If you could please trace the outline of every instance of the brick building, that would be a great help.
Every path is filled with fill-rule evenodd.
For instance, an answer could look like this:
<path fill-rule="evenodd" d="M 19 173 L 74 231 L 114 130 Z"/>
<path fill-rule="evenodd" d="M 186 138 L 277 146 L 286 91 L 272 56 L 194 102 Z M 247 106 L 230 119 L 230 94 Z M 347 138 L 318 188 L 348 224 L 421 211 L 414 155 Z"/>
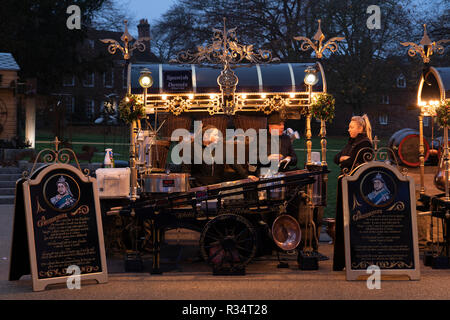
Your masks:
<path fill-rule="evenodd" d="M 110 97 L 114 95 L 121 98 L 126 92 L 127 84 L 126 72 L 124 69 L 124 61 L 123 56 L 119 50 L 112 56 L 107 49 L 107 44 L 102 43 L 99 39 L 113 39 L 118 41 L 122 45 L 121 37 L 124 32 L 103 31 L 90 29 L 87 34 L 88 36 L 84 43 L 80 46 L 79 51 L 84 60 L 85 70 L 83 77 L 78 77 L 73 74 L 66 74 L 59 90 L 52 93 L 63 110 L 63 117 L 70 123 L 76 123 L 93 124 L 96 118 L 98 118 L 102 109 L 104 103 Z M 146 19 L 141 19 L 138 28 L 138 37 L 143 40 L 146 47 L 144 53 L 134 49 L 131 63 L 155 63 L 159 61 L 157 57 L 151 52 L 150 39 L 150 26 Z"/>
<path fill-rule="evenodd" d="M 17 86 L 18 76 L 18 72 L 20 69 L 11 53 L 0 53 L 0 139 L 5 140 L 9 140 L 13 138 L 17 135 L 17 111 L 16 107 L 17 103 L 15 89 Z"/>
<path fill-rule="evenodd" d="M 336 111 L 336 116 L 332 123 L 327 128 L 328 135 L 347 135 L 348 124 L 352 115 L 358 115 L 367 114 L 371 122 L 374 135 L 381 137 L 389 137 L 397 131 L 406 128 L 418 129 L 419 125 L 418 121 L 419 109 L 417 106 L 417 92 L 419 80 L 409 77 L 402 73 L 396 75 L 396 80 L 394 86 L 387 92 L 378 96 L 376 102 L 370 105 L 363 107 L 360 114 L 355 114 L 351 106 L 337 106 Z M 425 134 L 431 134 L 431 120 L 427 118 L 424 124 Z"/>

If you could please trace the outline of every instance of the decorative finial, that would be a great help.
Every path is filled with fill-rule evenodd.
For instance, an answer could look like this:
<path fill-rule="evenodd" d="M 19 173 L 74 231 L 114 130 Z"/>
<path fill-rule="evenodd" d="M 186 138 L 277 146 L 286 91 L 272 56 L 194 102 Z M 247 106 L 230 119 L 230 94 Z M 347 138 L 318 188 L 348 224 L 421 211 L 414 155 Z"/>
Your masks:
<path fill-rule="evenodd" d="M 424 34 L 422 40 L 420 42 L 421 45 L 424 46 L 428 46 L 432 45 L 432 42 L 429 37 L 427 33 L 426 24 L 423 25 L 424 29 Z"/>
<path fill-rule="evenodd" d="M 300 37 L 294 37 L 294 40 L 302 41 L 301 47 L 300 47 L 303 52 L 311 48 L 314 50 L 318 59 L 322 58 L 323 52 L 327 49 L 333 53 L 337 51 L 338 47 L 338 42 L 344 40 L 344 37 L 334 37 L 330 39 L 324 44 L 323 43 L 325 36 L 321 29 L 321 21 L 319 18 L 318 22 L 319 24 L 318 29 L 312 40 L 306 37 L 298 36 Z"/>
<path fill-rule="evenodd" d="M 59 141 L 57 136 L 56 136 L 54 141 L 51 143 L 55 145 L 55 151 L 58 152 L 59 146 L 59 145 L 61 142 Z"/>
<path fill-rule="evenodd" d="M 325 37 L 321 29 L 321 21 L 322 20 L 318 19 L 318 23 L 319 23 L 318 29 L 314 37 L 313 38 L 314 40 L 319 41 L 324 39 Z"/>

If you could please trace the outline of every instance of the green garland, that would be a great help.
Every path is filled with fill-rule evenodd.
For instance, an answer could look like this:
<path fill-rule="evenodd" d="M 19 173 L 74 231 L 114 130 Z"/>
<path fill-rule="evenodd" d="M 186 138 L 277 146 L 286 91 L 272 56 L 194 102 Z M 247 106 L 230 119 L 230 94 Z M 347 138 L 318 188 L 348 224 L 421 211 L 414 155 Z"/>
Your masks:
<path fill-rule="evenodd" d="M 436 114 L 437 120 L 440 126 L 443 127 L 450 125 L 450 101 L 448 100 L 446 101 L 441 103 L 436 109 Z"/>
<path fill-rule="evenodd" d="M 144 104 L 139 101 L 136 96 L 131 94 L 127 94 L 124 99 L 120 102 L 119 107 L 120 118 L 128 124 L 132 123 L 134 121 L 145 118 L 146 114 Z"/>
<path fill-rule="evenodd" d="M 310 107 L 311 115 L 317 119 L 326 121 L 331 123 L 335 115 L 335 101 L 334 97 L 330 94 L 326 93 L 320 93 L 313 101 Z"/>

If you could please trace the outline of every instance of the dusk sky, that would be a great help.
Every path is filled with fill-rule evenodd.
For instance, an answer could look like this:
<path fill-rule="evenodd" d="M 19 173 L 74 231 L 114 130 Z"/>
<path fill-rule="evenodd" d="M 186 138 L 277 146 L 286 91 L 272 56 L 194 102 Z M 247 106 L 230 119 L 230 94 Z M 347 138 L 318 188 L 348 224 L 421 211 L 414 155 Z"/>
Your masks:
<path fill-rule="evenodd" d="M 177 2 L 176 0 L 128 0 L 129 5 L 127 6 L 129 9 L 131 14 L 138 20 L 142 18 L 147 18 L 150 24 L 154 24 L 155 20 L 160 18 L 171 6 Z"/>

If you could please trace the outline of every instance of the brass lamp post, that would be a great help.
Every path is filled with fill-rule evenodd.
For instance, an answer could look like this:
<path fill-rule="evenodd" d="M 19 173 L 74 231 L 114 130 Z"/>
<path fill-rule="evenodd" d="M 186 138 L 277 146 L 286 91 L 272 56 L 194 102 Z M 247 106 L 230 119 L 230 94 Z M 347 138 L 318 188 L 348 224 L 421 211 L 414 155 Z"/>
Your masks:
<path fill-rule="evenodd" d="M 120 45 L 119 42 L 113 39 L 101 39 L 100 41 L 104 43 L 109 44 L 108 49 L 109 54 L 115 54 L 118 48 L 122 52 L 125 63 L 125 70 L 127 70 L 127 94 L 131 94 L 131 68 L 130 59 L 134 50 L 137 49 L 141 52 L 145 50 L 145 44 L 138 38 L 135 42 L 133 37 L 129 34 L 127 26 L 127 20 L 124 21 L 125 27 L 124 34 L 120 37 L 124 45 Z M 130 128 L 130 166 L 131 176 L 130 199 L 134 202 L 137 198 L 137 179 L 136 156 L 136 147 L 135 143 L 136 137 L 136 121 L 132 121 Z"/>
<path fill-rule="evenodd" d="M 301 41 L 301 50 L 304 51 L 309 50 L 311 47 L 315 52 L 317 59 L 322 59 L 324 51 L 328 50 L 332 53 L 336 52 L 338 48 L 338 42 L 344 40 L 344 37 L 334 37 L 330 39 L 324 44 L 323 43 L 325 36 L 321 29 L 321 21 L 319 18 L 318 23 L 318 29 L 312 40 L 306 37 L 300 36 L 294 37 L 294 40 Z M 321 138 L 322 160 L 322 165 L 327 167 L 326 158 L 326 128 L 325 121 L 321 120 L 321 129 L 320 134 Z M 310 130 L 311 126 L 311 118 L 310 111 L 308 110 L 306 122 L 307 130 L 306 136 L 307 140 L 307 144 L 308 156 L 307 164 L 311 164 L 311 134 Z M 311 104 L 311 89 L 313 87 L 306 82 L 308 81 L 307 77 L 311 77 L 313 80 L 313 76 L 312 69 L 311 72 L 305 76 L 305 84 L 307 84 L 309 89 L 309 104 L 308 109 Z M 319 62 L 318 64 L 321 69 L 322 67 Z M 326 92 L 326 88 L 324 87 L 324 92 Z M 309 131 L 309 137 L 307 136 Z M 316 81 L 314 84 L 318 83 Z M 308 148 L 308 144 L 310 145 Z"/>
<path fill-rule="evenodd" d="M 443 39 L 436 42 L 431 41 L 427 33 L 426 24 L 424 24 L 424 34 L 419 44 L 411 42 L 402 42 L 401 45 L 409 47 L 408 54 L 409 56 L 413 57 L 419 54 L 424 64 L 423 78 L 426 79 L 429 70 L 430 58 L 434 53 L 443 54 L 444 48 L 442 44 L 450 42 L 448 39 Z M 423 116 L 435 116 L 435 108 L 439 102 L 422 102 L 419 96 L 418 103 L 421 110 L 419 117 L 419 129 L 420 133 L 419 138 L 420 139 L 419 146 L 420 171 L 421 175 L 420 180 L 421 184 L 420 191 L 421 195 L 425 192 L 424 179 L 424 161 L 423 130 Z M 445 152 L 447 152 L 448 144 L 447 138 L 444 138 Z M 446 181 L 446 199 L 448 199 L 448 181 Z M 447 126 L 444 129 L 444 136 L 448 135 Z M 446 166 L 446 179 L 448 179 L 448 169 Z"/>
<path fill-rule="evenodd" d="M 310 107 L 312 100 L 312 88 L 318 81 L 317 71 L 313 66 L 308 66 L 305 72 L 304 82 L 308 88 L 308 104 Z M 311 136 L 311 112 L 309 106 L 308 109 L 306 123 L 306 135 L 307 143 L 306 141 L 307 151 L 307 165 L 312 165 L 311 158 L 311 151 L 312 147 Z"/>
<path fill-rule="evenodd" d="M 146 107 L 147 103 L 147 89 L 153 85 L 153 79 L 151 75 L 151 71 L 147 68 L 143 68 L 140 72 L 139 82 L 140 86 L 144 89 L 144 93 L 143 98 L 144 108 Z M 151 137 L 151 141 L 149 150 L 150 156 L 150 161 L 149 165 L 151 169 L 152 166 L 152 141 L 153 143 L 156 136 L 154 133 L 152 129 L 150 135 Z M 138 136 L 138 140 L 139 142 L 143 142 L 143 136 L 142 138 Z M 156 112 L 155 115 L 155 126 L 157 121 L 156 116 Z M 139 163 L 139 165 L 141 165 L 145 164 L 145 160 L 144 162 Z M 143 147 L 142 143 L 141 145 L 141 149 Z M 141 153 L 142 155 L 142 150 Z"/>
<path fill-rule="evenodd" d="M 422 101 L 418 103 L 420 108 L 419 121 L 419 150 L 420 172 L 420 194 L 424 194 L 425 190 L 424 179 L 424 172 L 425 152 L 423 140 L 424 139 L 423 128 L 423 121 L 424 117 L 435 117 L 436 113 L 435 109 L 439 102 L 435 101 L 430 101 L 427 103 Z M 444 134 L 445 136 L 445 131 Z"/>
<path fill-rule="evenodd" d="M 318 59 L 322 59 L 324 50 L 328 50 L 333 53 L 337 50 L 338 46 L 337 42 L 343 40 L 343 37 L 336 37 L 329 39 L 324 45 L 323 42 L 325 37 L 321 29 L 321 20 L 318 20 L 318 29 L 312 40 L 306 37 L 299 36 L 294 38 L 293 40 L 302 41 L 301 50 L 305 51 L 311 48 L 315 51 L 316 57 Z M 307 166 L 312 164 L 311 159 L 311 150 L 312 146 L 311 137 L 311 119 L 312 87 L 318 82 L 317 71 L 315 67 L 310 66 L 305 71 L 304 83 L 308 86 L 308 109 L 306 115 L 306 128 Z M 313 218 L 314 205 L 312 201 L 313 192 L 311 184 L 307 189 L 308 195 L 308 212 L 304 251 L 309 255 L 313 250 L 311 245 L 313 238 L 317 244 L 316 227 Z M 320 134 L 321 138 L 322 164 L 323 167 L 327 166 L 326 159 L 326 130 L 325 121 L 321 119 L 321 129 Z M 328 179 L 326 175 L 324 181 L 326 186 Z M 315 64 L 322 70 L 320 63 Z M 324 83 L 323 91 L 326 92 L 326 88 Z"/>

